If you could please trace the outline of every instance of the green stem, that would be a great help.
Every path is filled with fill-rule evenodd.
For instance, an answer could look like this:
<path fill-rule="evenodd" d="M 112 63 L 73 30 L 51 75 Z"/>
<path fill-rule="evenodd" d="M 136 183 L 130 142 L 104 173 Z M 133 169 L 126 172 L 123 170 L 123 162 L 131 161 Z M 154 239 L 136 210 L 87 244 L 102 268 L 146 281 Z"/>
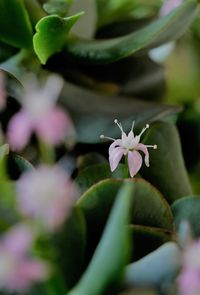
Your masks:
<path fill-rule="evenodd" d="M 40 155 L 41 161 L 46 164 L 54 164 L 55 162 L 55 151 L 53 147 L 45 143 L 41 140 L 38 140 Z"/>

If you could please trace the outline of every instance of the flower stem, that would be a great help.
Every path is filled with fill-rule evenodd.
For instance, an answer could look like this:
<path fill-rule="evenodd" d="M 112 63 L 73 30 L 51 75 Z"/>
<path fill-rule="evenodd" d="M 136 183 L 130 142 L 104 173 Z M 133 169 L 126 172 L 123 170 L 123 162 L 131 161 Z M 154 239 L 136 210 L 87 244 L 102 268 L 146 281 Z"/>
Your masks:
<path fill-rule="evenodd" d="M 51 146 L 45 143 L 41 140 L 38 140 L 38 143 L 40 155 L 41 161 L 46 164 L 54 164 L 55 160 L 55 151 L 53 147 L 54 146 Z"/>

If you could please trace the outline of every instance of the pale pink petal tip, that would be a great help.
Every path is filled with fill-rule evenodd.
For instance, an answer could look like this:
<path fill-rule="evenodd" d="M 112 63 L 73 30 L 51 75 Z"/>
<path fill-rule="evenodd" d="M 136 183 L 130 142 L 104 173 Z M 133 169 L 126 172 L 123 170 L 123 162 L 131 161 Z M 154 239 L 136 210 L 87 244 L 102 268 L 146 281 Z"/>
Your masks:
<path fill-rule="evenodd" d="M 133 177 L 137 174 L 140 169 L 142 165 L 142 158 L 140 154 L 136 151 L 131 152 L 130 150 L 128 153 L 128 164 L 129 170 L 131 177 Z"/>
<path fill-rule="evenodd" d="M 124 153 L 124 151 L 121 147 L 117 147 L 110 153 L 109 160 L 112 173 L 117 167 Z"/>
<path fill-rule="evenodd" d="M 8 143 L 10 144 L 11 149 L 16 150 L 20 150 L 25 147 L 25 146 L 28 142 L 32 132 L 33 127 L 30 120 L 26 113 L 27 112 L 21 111 L 20 112 L 13 116 L 9 123 L 8 128 L 7 135 L 8 139 Z"/>
<path fill-rule="evenodd" d="M 60 108 L 59 107 L 55 107 L 50 111 L 38 121 L 35 125 L 36 132 L 42 140 L 43 140 L 48 144 L 57 145 L 63 142 L 67 136 L 71 135 L 71 136 L 75 133 L 74 130 L 73 125 L 70 119 L 66 113 Z"/>

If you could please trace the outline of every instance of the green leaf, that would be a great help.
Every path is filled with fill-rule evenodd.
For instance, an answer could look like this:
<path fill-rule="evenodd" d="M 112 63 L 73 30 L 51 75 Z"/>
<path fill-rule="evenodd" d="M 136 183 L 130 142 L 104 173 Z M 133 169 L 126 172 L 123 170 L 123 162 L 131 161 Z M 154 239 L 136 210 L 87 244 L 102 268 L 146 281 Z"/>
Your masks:
<path fill-rule="evenodd" d="M 15 54 L 16 54 L 17 50 L 17 49 L 1 41 L 0 42 L 0 63 L 6 60 Z"/>
<path fill-rule="evenodd" d="M 128 18 L 133 10 L 137 7 L 137 1 L 135 0 L 128 0 L 122 1 L 114 0 L 97 0 L 98 20 L 98 27 L 104 26 L 114 22 L 114 21 L 118 21 L 123 18 Z"/>
<path fill-rule="evenodd" d="M 14 153 L 10 153 L 7 160 L 7 171 L 11 179 L 18 179 L 21 174 L 28 171 L 33 170 L 34 168 L 31 163 L 24 158 Z"/>
<path fill-rule="evenodd" d="M 83 211 L 87 226 L 87 260 L 89 260 L 100 238 L 113 204 L 116 198 L 118 192 L 124 182 L 122 179 L 106 179 L 94 185 L 87 190 L 77 202 L 77 206 Z M 169 231 L 172 236 L 174 229 L 172 212 L 164 198 L 153 186 L 144 180 L 140 179 L 130 179 L 126 181 L 132 183 L 135 187 L 131 202 L 131 220 L 130 224 L 153 228 L 160 230 Z M 150 234 L 148 234 L 146 229 L 145 237 L 142 231 L 138 232 L 136 241 L 140 242 L 133 247 L 137 249 L 144 247 L 139 243 L 143 240 L 143 244 L 148 245 L 143 253 L 138 251 L 136 252 L 137 257 L 154 249 L 160 245 L 158 242 L 158 238 L 152 237 L 150 245 L 149 246 L 146 241 L 150 241 Z M 132 227 L 130 230 L 134 240 L 134 230 L 136 233 L 136 229 L 132 230 Z M 152 233 L 152 229 L 150 229 Z"/>
<path fill-rule="evenodd" d="M 24 5 L 23 0 L 1 0 L 0 3 L 0 40 L 10 45 L 18 48 L 22 48 L 31 49 L 32 47 L 32 30 L 31 25 L 28 14 L 26 10 Z"/>
<path fill-rule="evenodd" d="M 85 40 L 75 37 L 69 37 L 65 47 L 65 52 L 78 61 L 86 63 L 93 63 L 93 64 L 114 62 L 129 56 L 141 50 L 147 50 L 154 47 L 157 47 L 162 44 L 175 39 L 181 36 L 192 22 L 197 12 L 197 0 L 188 0 L 175 9 L 168 15 L 158 19 L 141 29 L 137 31 L 122 37 L 119 37 L 108 40 L 90 40 L 92 41 Z"/>
<path fill-rule="evenodd" d="M 125 131 L 130 129 L 133 120 L 136 120 L 136 127 L 139 125 L 152 122 L 174 114 L 180 111 L 180 107 L 160 104 L 155 102 L 153 103 L 147 102 L 124 96 L 120 96 L 104 95 L 75 86 L 69 83 L 65 83 L 61 100 L 62 104 L 69 111 L 75 125 L 77 133 L 77 141 L 84 143 L 96 143 L 103 142 L 100 136 L 102 133 L 113 138 L 119 138 L 120 133 L 119 130 L 114 123 L 114 119 L 118 118 L 121 122 Z"/>
<path fill-rule="evenodd" d="M 174 277 L 178 272 L 181 266 L 181 255 L 180 250 L 176 243 L 170 242 L 165 244 L 155 251 L 146 256 L 140 260 L 136 262 L 129 265 L 126 270 L 126 282 L 129 286 L 133 286 L 135 287 L 140 286 L 144 287 L 145 286 L 158 286 L 165 283 L 169 283 Z"/>
<path fill-rule="evenodd" d="M 104 157 L 100 154 L 95 152 L 91 152 L 80 156 L 79 157 L 77 161 L 77 167 L 79 171 L 80 171 L 90 166 L 98 164 L 106 164 L 107 162 L 106 158 Z"/>
<path fill-rule="evenodd" d="M 76 181 L 82 193 L 84 192 L 94 184 L 100 181 L 101 180 L 109 178 L 127 178 L 127 169 L 126 165 L 120 163 L 114 173 L 111 172 L 110 167 L 108 164 L 97 164 L 95 165 L 89 166 L 79 172 L 77 178 L 76 176 Z"/>
<path fill-rule="evenodd" d="M 134 184 L 128 183 L 124 183 L 118 194 L 103 234 L 92 259 L 86 271 L 80 281 L 70 293 L 69 291 L 69 295 L 100 295 L 104 293 L 111 284 L 119 284 L 123 274 L 125 265 L 129 259 L 130 253 L 130 239 L 127 225 L 129 221 L 129 215 L 131 199 L 134 188 Z"/>
<path fill-rule="evenodd" d="M 57 15 L 53 15 L 47 16 L 43 18 L 37 23 L 36 28 L 36 33 L 33 38 L 34 49 L 41 62 L 41 63 L 45 64 L 48 58 L 55 53 L 60 51 L 62 48 L 66 40 L 68 34 L 71 28 L 77 21 L 81 16 L 84 13 L 80 12 L 72 16 L 63 18 Z"/>
<path fill-rule="evenodd" d="M 200 226 L 199 221 L 200 203 L 200 196 L 188 196 L 176 201 L 172 204 L 172 211 L 174 216 L 175 224 L 178 231 L 180 225 L 182 221 L 187 220 L 191 226 L 192 232 L 192 234 L 193 232 L 195 237 L 200 237 Z"/>
<path fill-rule="evenodd" d="M 23 84 L 23 76 L 29 72 L 33 72 L 38 73 L 41 67 L 41 66 L 38 60 L 35 55 L 34 56 L 32 52 L 25 50 L 21 50 L 20 52 L 1 63 L 0 64 L 0 69 L 1 69 L 5 71 L 9 74 L 10 74 L 15 78 L 22 84 Z"/>
<path fill-rule="evenodd" d="M 134 247 L 134 249 L 132 257 L 132 261 L 135 261 L 145 256 L 159 247 L 163 244 L 171 240 L 173 240 L 174 236 L 174 231 L 165 230 L 165 229 L 157 227 L 146 226 L 140 225 L 130 225 L 130 227 L 132 235 Z"/>
<path fill-rule="evenodd" d="M 62 17 L 66 15 L 73 1 L 74 0 L 48 0 L 47 2 L 43 4 L 43 7 L 45 11 L 49 14 L 57 14 L 61 16 Z"/>
<path fill-rule="evenodd" d="M 148 226 L 157 227 L 170 230 L 173 230 L 173 218 L 172 213 L 169 206 L 159 191 L 149 183 L 142 179 L 129 179 L 125 182 L 131 182 L 134 186 L 134 193 L 132 196 L 132 204 L 131 217 L 132 215 L 131 223 L 134 224 Z M 105 224 L 110 212 L 113 203 L 119 190 L 123 184 L 125 180 L 119 179 L 106 179 L 108 180 L 103 180 L 98 183 L 94 185 L 84 193 L 78 201 L 77 205 L 83 212 L 85 216 L 88 229 L 90 231 L 96 232 L 102 230 Z"/>
<path fill-rule="evenodd" d="M 160 190 L 169 203 L 171 203 L 177 199 L 188 195 L 192 193 L 191 185 L 190 184 L 185 166 L 181 148 L 181 145 L 179 135 L 175 125 L 165 122 L 157 122 L 151 126 L 143 142 L 146 144 L 157 144 L 158 148 L 155 150 L 149 148 L 150 156 L 150 167 L 146 168 L 144 165 L 140 173 L 146 179 Z"/>
<path fill-rule="evenodd" d="M 44 10 L 43 10 L 39 1 L 40 0 L 24 0 L 24 3 L 27 10 L 29 14 L 30 19 L 33 26 L 34 28 L 36 24 L 42 17 L 46 16 L 46 14 Z"/>
<path fill-rule="evenodd" d="M 86 238 L 86 230 L 85 221 L 82 212 L 78 208 L 74 208 L 71 214 L 68 218 L 66 222 L 60 231 L 53 236 L 52 243 L 56 246 L 57 255 L 56 262 L 63 274 L 67 287 L 70 288 L 77 282 L 81 275 L 83 271 L 85 254 Z"/>

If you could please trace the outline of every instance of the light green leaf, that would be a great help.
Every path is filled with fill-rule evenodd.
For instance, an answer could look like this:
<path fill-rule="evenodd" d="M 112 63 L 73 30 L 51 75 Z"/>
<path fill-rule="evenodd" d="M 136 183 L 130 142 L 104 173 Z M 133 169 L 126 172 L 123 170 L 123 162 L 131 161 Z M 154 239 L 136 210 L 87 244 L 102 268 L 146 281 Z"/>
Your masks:
<path fill-rule="evenodd" d="M 37 23 L 36 28 L 36 34 L 35 34 L 33 39 L 34 49 L 41 62 L 41 63 L 45 64 L 48 58 L 55 53 L 60 51 L 66 42 L 67 36 L 71 28 L 81 16 L 84 13 L 80 12 L 72 16 L 63 18 L 57 15 L 53 15 L 47 16 L 43 18 Z"/>
<path fill-rule="evenodd" d="M 75 287 L 68 295 L 100 295 L 104 293 L 111 284 L 119 284 L 123 274 L 125 266 L 130 256 L 130 242 L 129 231 L 127 225 L 129 221 L 129 213 L 132 194 L 134 190 L 134 184 L 128 183 L 124 183 L 124 184 L 119 192 L 101 239 L 90 263 L 79 283 Z"/>
<path fill-rule="evenodd" d="M 48 0 L 47 2 L 43 4 L 43 7 L 45 11 L 49 14 L 57 14 L 61 16 L 65 16 L 67 13 L 73 1 L 74 0 Z"/>
<path fill-rule="evenodd" d="M 153 48 L 170 41 L 176 39 L 181 36 L 192 22 L 197 12 L 197 0 L 187 0 L 180 6 L 172 11 L 169 15 L 162 17 L 141 29 L 128 35 L 107 40 L 84 40 L 74 37 L 69 37 L 65 47 L 65 52 L 78 61 L 88 63 L 93 63 L 93 64 L 113 62 L 124 58 L 133 54 L 141 50 Z"/>
<path fill-rule="evenodd" d="M 25 8 L 23 0 L 1 0 L 0 3 L 0 40 L 10 45 L 18 48 L 22 48 L 31 49 L 32 47 L 32 30 L 31 25 L 28 14 Z"/>
<path fill-rule="evenodd" d="M 200 226 L 199 222 L 200 202 L 200 196 L 192 196 L 192 195 L 180 199 L 180 200 L 175 201 L 172 205 L 172 211 L 174 216 L 175 224 L 178 231 L 180 225 L 182 221 L 188 221 L 191 227 L 192 231 L 193 234 L 194 232 L 195 237 L 200 237 Z"/>
<path fill-rule="evenodd" d="M 181 255 L 180 250 L 176 244 L 172 242 L 168 242 L 153 252 L 136 262 L 129 265 L 126 270 L 126 282 L 129 286 L 133 285 L 135 287 L 140 286 L 144 287 L 145 286 L 159 286 L 160 284 L 167 283 L 176 275 L 179 270 L 181 266 Z"/>

